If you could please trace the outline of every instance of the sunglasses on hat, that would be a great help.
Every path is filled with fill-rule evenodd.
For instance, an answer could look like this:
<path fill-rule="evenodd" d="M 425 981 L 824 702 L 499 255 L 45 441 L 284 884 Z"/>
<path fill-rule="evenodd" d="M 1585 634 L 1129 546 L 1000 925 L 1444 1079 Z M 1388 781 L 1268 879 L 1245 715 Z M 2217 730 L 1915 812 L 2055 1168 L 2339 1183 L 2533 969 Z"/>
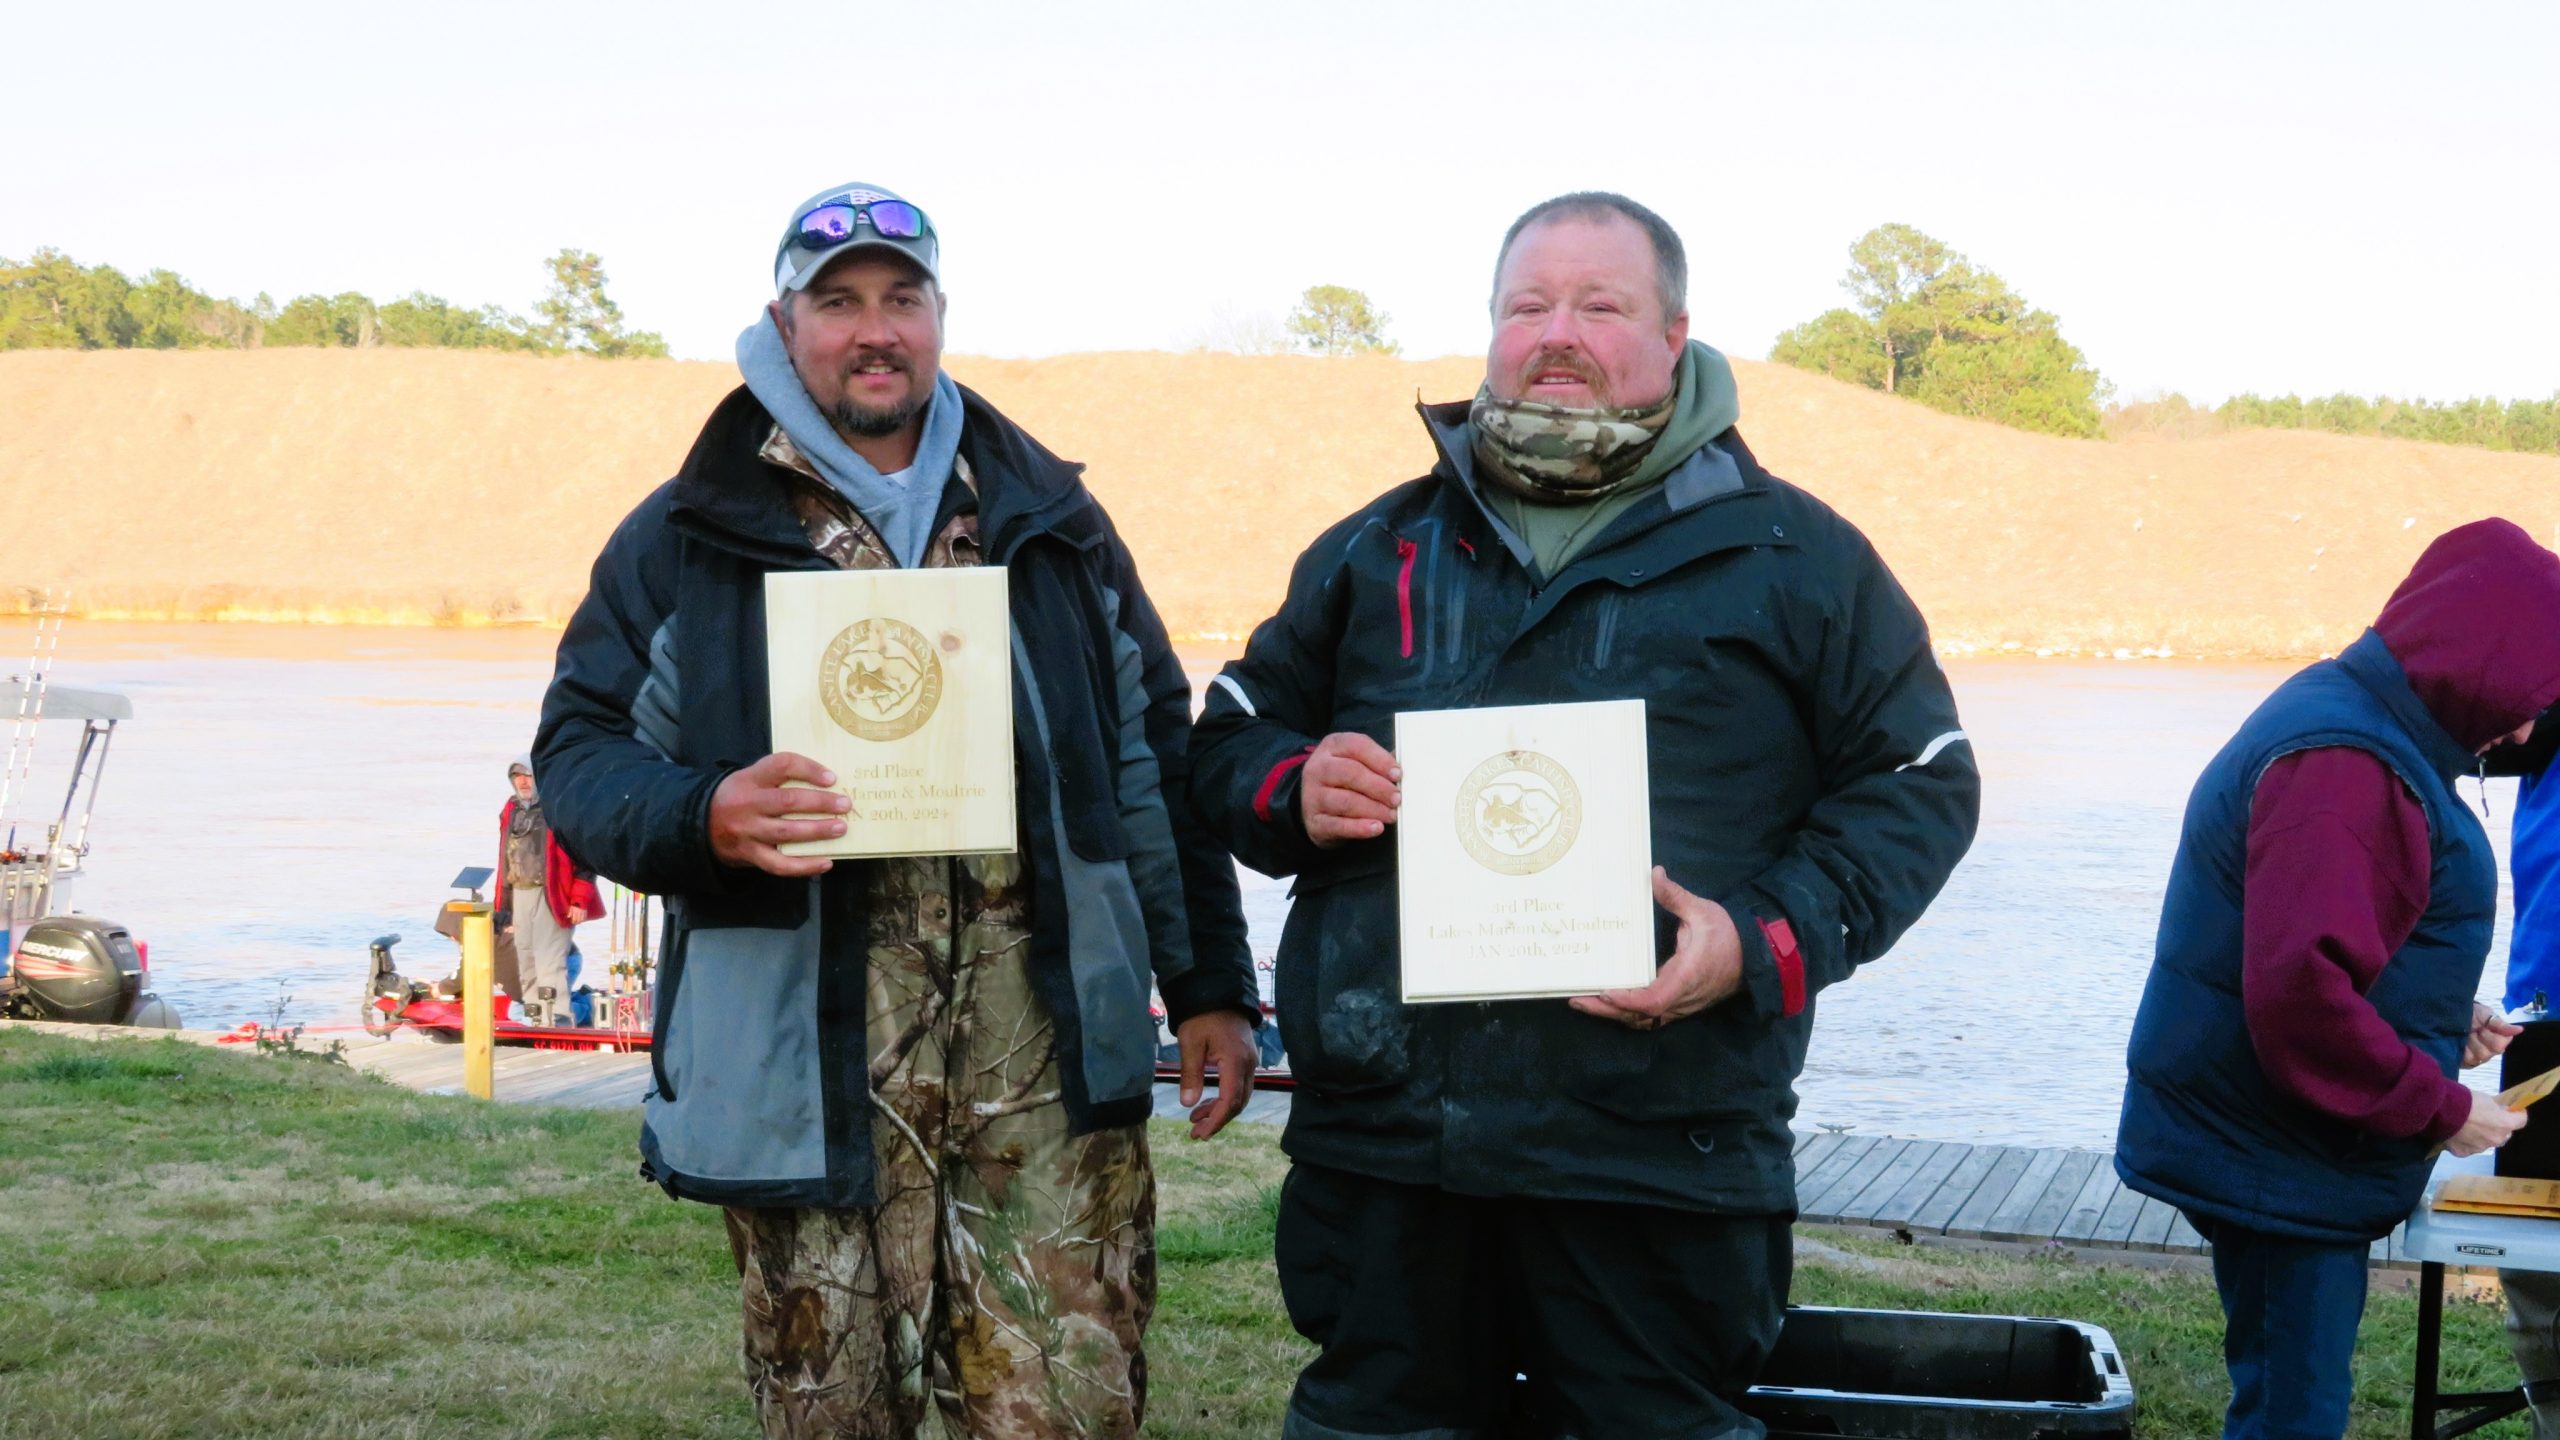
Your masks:
<path fill-rule="evenodd" d="M 794 244 L 808 251 L 824 251 L 851 241 L 859 226 L 867 224 L 876 236 L 891 239 L 919 239 L 928 234 L 931 228 L 919 208 L 902 200 L 855 201 L 839 200 L 816 206 L 799 218 Z"/>

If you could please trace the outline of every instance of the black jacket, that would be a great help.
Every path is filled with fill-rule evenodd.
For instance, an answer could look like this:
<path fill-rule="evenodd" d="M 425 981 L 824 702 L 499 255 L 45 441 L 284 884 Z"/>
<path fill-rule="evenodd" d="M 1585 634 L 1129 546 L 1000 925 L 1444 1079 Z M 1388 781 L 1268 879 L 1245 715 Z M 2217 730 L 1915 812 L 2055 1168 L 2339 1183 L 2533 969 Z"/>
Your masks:
<path fill-rule="evenodd" d="M 666 897 L 669 920 L 656 1005 L 655 1082 L 642 1139 L 649 1172 L 678 1193 L 716 1203 L 835 1206 L 872 1204 L 865 1058 L 863 864 L 843 861 L 813 883 L 728 867 L 713 856 L 706 821 L 718 781 L 771 751 L 761 586 L 766 571 L 827 569 L 788 502 L 794 475 L 758 457 L 773 421 L 743 387 L 713 412 L 678 476 L 641 503 L 608 542 L 563 639 L 533 758 L 555 833 L 580 860 L 633 888 Z M 1196 826 L 1186 800 L 1190 689 L 1124 546 L 1079 476 L 966 388 L 962 454 L 976 477 L 982 552 L 1007 569 L 1013 633 L 1016 810 L 1032 893 L 1032 977 L 1053 1013 L 1064 1100 L 1076 1130 L 1138 1122 L 1152 1111 L 1153 1030 L 1146 992 L 1151 977 L 1175 1022 L 1218 1008 L 1259 1015 L 1233 869 Z M 968 494 L 955 481 L 946 509 Z"/>
<path fill-rule="evenodd" d="M 1463 404 L 1425 409 L 1442 461 L 1327 531 L 1298 561 L 1284 606 L 1213 685 L 1194 737 L 1194 805 L 1242 859 L 1267 874 L 1299 876 L 1277 966 L 1278 1011 L 1300 1086 L 1285 1144 L 1296 1158 L 1385 1178 L 1473 1193 L 1637 1201 L 1737 1213 L 1776 1213 L 1793 1207 L 1790 1121 L 1818 991 L 1886 950 L 1932 899 L 1968 845 L 1978 816 L 1978 776 L 1922 619 L 1863 536 L 1813 498 L 1762 471 L 1733 430 L 1698 453 L 1544 584 L 1475 495 Z M 1296 810 L 1299 757 L 1324 734 L 1352 729 L 1390 745 L 1397 711 L 1623 698 L 1646 701 L 1654 856 L 1676 882 L 1727 907 L 1744 939 L 1745 993 L 1655 1032 L 1637 1032 L 1548 1001 L 1409 1006 L 1399 1002 L 1393 834 L 1324 851 L 1308 842 Z M 1784 920 L 1797 949 L 1782 956 L 1761 923 Z M 1660 953 L 1668 954 L 1672 924 L 1658 913 Z"/>

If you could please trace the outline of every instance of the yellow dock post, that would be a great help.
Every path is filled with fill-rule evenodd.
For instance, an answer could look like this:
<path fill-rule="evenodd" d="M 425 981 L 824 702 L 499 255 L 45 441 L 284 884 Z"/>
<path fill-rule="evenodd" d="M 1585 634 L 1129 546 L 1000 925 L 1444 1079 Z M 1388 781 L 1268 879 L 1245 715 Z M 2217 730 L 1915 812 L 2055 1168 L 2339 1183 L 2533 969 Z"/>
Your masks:
<path fill-rule="evenodd" d="M 492 904 L 476 900 L 447 902 L 448 911 L 461 916 L 464 1079 L 467 1093 L 483 1100 L 494 1099 L 493 1041 L 494 935 Z"/>

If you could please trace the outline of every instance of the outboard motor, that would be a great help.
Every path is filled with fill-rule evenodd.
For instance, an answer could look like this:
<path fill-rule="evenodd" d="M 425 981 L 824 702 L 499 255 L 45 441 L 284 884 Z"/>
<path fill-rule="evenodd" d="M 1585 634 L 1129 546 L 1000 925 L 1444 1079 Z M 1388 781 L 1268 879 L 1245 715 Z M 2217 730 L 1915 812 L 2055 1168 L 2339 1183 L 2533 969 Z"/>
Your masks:
<path fill-rule="evenodd" d="M 398 972 L 393 950 L 404 938 L 397 934 L 386 934 L 373 939 L 370 948 L 370 969 L 363 1000 L 362 1020 L 366 1033 L 379 1037 L 388 1035 L 401 1027 L 400 1012 L 414 996 L 415 987 Z"/>
<path fill-rule="evenodd" d="M 144 960 L 129 932 L 120 925 L 90 916 L 61 914 L 29 923 L 18 942 L 13 962 L 15 982 L 9 1008 L 22 1018 L 75 1023 L 143 1025 L 158 1028 L 178 1028 L 175 1010 L 142 988 L 147 978 Z"/>

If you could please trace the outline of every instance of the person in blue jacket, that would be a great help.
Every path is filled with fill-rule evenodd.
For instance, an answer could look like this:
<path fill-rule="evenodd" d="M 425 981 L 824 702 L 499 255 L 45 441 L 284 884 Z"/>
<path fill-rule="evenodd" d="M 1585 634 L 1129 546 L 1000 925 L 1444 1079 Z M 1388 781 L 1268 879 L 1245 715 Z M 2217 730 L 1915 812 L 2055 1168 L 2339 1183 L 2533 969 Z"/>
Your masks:
<path fill-rule="evenodd" d="M 2560 1001 L 2560 781 L 2552 781 L 2545 770 L 2555 749 L 2560 749 L 2560 724 L 2545 723 L 2533 744 L 2519 751 L 2505 768 L 2523 773 L 2511 827 L 2510 869 L 2514 906 L 2504 1000 L 2510 1016 Z M 2534 1440 L 2560 1440 L 2560 1274 L 2510 1270 L 2501 1275 L 2508 1303 L 2507 1326 L 2510 1347 L 2531 1403 Z"/>

